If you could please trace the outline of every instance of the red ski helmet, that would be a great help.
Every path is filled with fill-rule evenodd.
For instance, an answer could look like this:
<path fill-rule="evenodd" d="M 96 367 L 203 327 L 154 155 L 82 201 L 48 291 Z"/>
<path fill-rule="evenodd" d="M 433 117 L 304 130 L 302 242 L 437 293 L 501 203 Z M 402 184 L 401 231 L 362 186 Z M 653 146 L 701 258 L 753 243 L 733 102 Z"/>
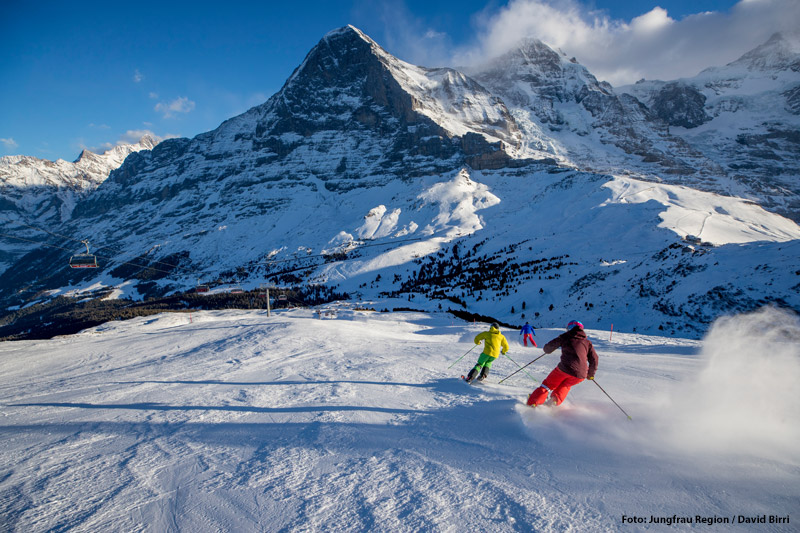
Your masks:
<path fill-rule="evenodd" d="M 574 320 L 571 320 L 567 325 L 566 330 L 570 330 L 574 327 L 579 327 L 580 329 L 584 329 L 584 327 L 582 323 L 578 321 Z"/>

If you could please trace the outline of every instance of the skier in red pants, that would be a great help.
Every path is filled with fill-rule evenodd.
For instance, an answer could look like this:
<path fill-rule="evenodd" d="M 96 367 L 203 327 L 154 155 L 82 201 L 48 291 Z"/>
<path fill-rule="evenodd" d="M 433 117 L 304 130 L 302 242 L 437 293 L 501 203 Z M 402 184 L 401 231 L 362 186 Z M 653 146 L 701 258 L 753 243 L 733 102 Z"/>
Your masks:
<path fill-rule="evenodd" d="M 545 379 L 540 386 L 532 392 L 527 401 L 528 405 L 535 407 L 544 403 L 550 394 L 550 402 L 559 406 L 564 400 L 572 387 L 587 379 L 593 380 L 598 364 L 598 355 L 592 344 L 588 339 L 581 323 L 577 321 L 570 321 L 567 326 L 567 331 L 544 345 L 543 350 L 548 355 L 560 347 L 562 351 L 560 363 Z"/>
<path fill-rule="evenodd" d="M 527 321 L 524 326 L 521 327 L 520 335 L 523 335 L 523 343 L 527 348 L 527 343 L 529 339 L 533 347 L 538 347 L 533 337 L 535 335 L 535 331 L 533 327 Z"/>

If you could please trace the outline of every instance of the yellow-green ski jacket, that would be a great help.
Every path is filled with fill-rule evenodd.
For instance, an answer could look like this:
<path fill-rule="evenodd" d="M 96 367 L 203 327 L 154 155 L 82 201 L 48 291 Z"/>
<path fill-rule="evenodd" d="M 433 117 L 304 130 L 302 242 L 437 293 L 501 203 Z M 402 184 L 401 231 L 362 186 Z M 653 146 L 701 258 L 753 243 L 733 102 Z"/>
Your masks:
<path fill-rule="evenodd" d="M 481 341 L 485 341 L 483 353 L 493 358 L 497 358 L 501 353 L 505 354 L 509 349 L 509 345 L 504 335 L 502 335 L 498 329 L 494 327 L 490 327 L 489 331 L 478 334 L 474 340 L 475 344 L 480 344 Z"/>

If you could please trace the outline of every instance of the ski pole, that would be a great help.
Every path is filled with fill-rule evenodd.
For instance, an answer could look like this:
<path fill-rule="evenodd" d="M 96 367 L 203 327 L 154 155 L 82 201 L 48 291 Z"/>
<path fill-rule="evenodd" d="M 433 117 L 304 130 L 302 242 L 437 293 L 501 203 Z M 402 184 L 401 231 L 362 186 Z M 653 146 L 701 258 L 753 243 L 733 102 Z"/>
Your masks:
<path fill-rule="evenodd" d="M 626 415 L 629 420 L 633 420 L 632 419 L 622 408 L 598 383 L 595 381 L 597 380 L 591 379 L 609 399 Z"/>
<path fill-rule="evenodd" d="M 507 354 L 505 354 L 515 365 L 519 367 L 519 371 L 523 371 L 524 367 L 522 367 Z M 525 371 L 524 373 L 530 377 L 534 382 L 538 383 L 538 381 Z"/>
<path fill-rule="evenodd" d="M 457 363 L 467 355 L 479 345 L 475 345 L 468 351 L 449 366 L 447 368 L 449 369 Z"/>
<path fill-rule="evenodd" d="M 512 376 L 519 372 L 526 367 L 548 354 L 543 353 L 543 354 L 533 360 L 519 369 L 513 372 L 513 373 L 499 381 L 498 384 L 501 383 Z"/>

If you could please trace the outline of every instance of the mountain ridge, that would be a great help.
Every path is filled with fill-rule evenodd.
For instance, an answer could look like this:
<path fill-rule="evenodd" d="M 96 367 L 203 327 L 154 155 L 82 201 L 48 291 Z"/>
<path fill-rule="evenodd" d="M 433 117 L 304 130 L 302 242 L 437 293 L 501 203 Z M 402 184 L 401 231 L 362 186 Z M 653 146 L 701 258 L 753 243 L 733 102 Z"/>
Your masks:
<path fill-rule="evenodd" d="M 111 171 L 119 167 L 128 155 L 143 150 L 151 150 L 161 141 L 154 136 L 144 135 L 135 143 L 118 145 L 98 155 L 85 148 L 73 163 L 60 159 L 55 161 L 20 155 L 0 157 L 0 212 L 4 225 L 4 234 L 9 235 L 11 231 L 20 238 L 16 239 L 6 236 L 0 236 L 0 271 L 4 270 L 25 254 L 35 248 L 35 242 L 43 236 L 34 226 L 55 228 L 71 218 L 75 206 L 94 191 L 107 178 Z"/>
<path fill-rule="evenodd" d="M 98 273 L 52 267 L 65 253 L 44 248 L 32 251 L 14 272 L 0 274 L 0 300 L 9 306 L 57 295 L 78 295 L 91 287 L 113 287 L 117 297 L 140 298 L 189 290 L 201 282 L 214 286 L 319 285 L 360 298 L 401 298 L 421 307 L 453 306 L 512 323 L 526 317 L 558 322 L 579 312 L 594 322 L 612 319 L 619 329 L 699 335 L 719 313 L 748 310 L 770 303 L 800 310 L 799 282 L 783 250 L 794 249 L 800 230 L 796 223 L 752 205 L 761 195 L 753 183 L 729 176 L 721 160 L 691 147 L 693 138 L 671 132 L 647 98 L 626 94 L 596 80 L 585 67 L 535 41 L 527 41 L 528 51 L 495 64 L 516 66 L 501 73 L 418 67 L 395 58 L 353 26 L 326 33 L 276 94 L 263 103 L 192 139 L 172 139 L 128 156 L 90 196 L 78 203 L 57 233 L 75 238 L 48 244 L 78 249 L 77 240 L 87 237 L 103 249 Z"/>
<path fill-rule="evenodd" d="M 800 217 L 800 135 L 800 114 L 797 110 L 797 96 L 800 92 L 800 47 L 778 32 L 768 41 L 725 66 L 705 69 L 695 77 L 666 82 L 660 81 L 640 81 L 633 85 L 617 88 L 618 92 L 632 95 L 652 109 L 662 110 L 661 119 L 673 127 L 671 133 L 701 151 L 724 171 L 728 189 L 733 193 L 757 201 L 768 209 L 798 221 Z"/>

